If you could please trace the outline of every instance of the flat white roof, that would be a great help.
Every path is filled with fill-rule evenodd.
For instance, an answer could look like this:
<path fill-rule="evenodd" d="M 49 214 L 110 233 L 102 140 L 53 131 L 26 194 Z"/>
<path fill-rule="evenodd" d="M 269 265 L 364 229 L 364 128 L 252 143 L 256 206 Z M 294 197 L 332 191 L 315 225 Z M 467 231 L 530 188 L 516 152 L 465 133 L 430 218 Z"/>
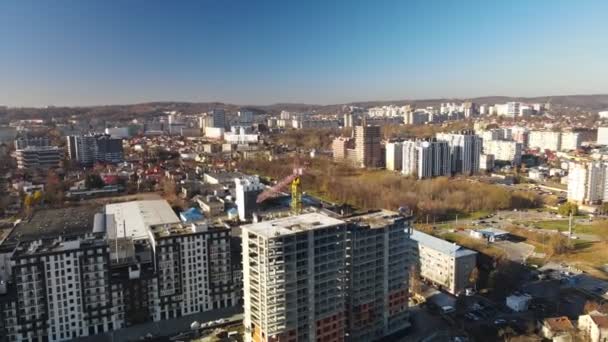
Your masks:
<path fill-rule="evenodd" d="M 153 225 L 177 223 L 180 221 L 167 201 L 163 200 L 145 200 L 143 201 L 137 201 L 109 204 L 105 208 L 106 214 L 114 215 L 115 223 L 115 229 L 109 229 L 108 234 L 110 238 L 130 238 L 134 240 L 148 239 L 148 228 Z"/>
<path fill-rule="evenodd" d="M 243 231 L 248 231 L 266 238 L 270 238 L 285 235 L 295 234 L 299 232 L 323 228 L 345 224 L 345 222 L 319 213 L 307 213 L 301 215 L 286 217 L 268 221 L 264 221 L 252 224 L 242 226 Z"/>

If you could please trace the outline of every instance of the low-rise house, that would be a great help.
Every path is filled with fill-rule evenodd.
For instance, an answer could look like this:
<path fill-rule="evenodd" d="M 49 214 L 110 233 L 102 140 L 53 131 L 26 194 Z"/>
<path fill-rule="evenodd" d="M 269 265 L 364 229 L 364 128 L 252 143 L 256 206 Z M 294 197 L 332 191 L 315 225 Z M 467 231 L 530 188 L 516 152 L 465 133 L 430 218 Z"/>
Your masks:
<path fill-rule="evenodd" d="M 225 209 L 225 205 L 224 201 L 220 198 L 216 196 L 209 195 L 204 197 L 199 196 L 196 201 L 205 214 L 209 216 L 215 216 L 223 214 Z"/>
<path fill-rule="evenodd" d="M 594 311 L 586 315 L 579 316 L 578 323 L 578 328 L 587 339 L 588 341 L 595 342 L 603 342 L 608 341 L 608 316 L 602 313 Z"/>
<path fill-rule="evenodd" d="M 471 273 L 476 266 L 476 262 L 477 252 L 465 248 L 456 244 L 430 235 L 416 230 L 412 231 L 411 238 L 414 244 L 412 251 L 413 262 L 418 262 L 421 277 L 443 288 L 449 292 L 455 294 L 462 292 L 469 284 L 469 278 Z"/>
<path fill-rule="evenodd" d="M 554 342 L 572 342 L 575 334 L 575 328 L 570 320 L 564 316 L 560 317 L 556 317 L 548 318 L 543 320 L 542 325 L 541 331 L 544 338 L 552 340 Z"/>

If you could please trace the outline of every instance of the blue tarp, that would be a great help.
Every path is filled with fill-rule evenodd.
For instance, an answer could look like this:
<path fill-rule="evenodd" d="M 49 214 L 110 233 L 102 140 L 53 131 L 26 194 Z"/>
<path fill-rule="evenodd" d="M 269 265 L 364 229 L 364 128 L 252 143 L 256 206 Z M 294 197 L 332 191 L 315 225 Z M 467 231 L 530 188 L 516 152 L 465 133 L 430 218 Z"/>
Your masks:
<path fill-rule="evenodd" d="M 180 213 L 180 219 L 184 222 L 189 222 L 198 221 L 204 219 L 204 215 L 201 213 L 199 209 L 193 207 L 188 209 L 187 210 Z"/>

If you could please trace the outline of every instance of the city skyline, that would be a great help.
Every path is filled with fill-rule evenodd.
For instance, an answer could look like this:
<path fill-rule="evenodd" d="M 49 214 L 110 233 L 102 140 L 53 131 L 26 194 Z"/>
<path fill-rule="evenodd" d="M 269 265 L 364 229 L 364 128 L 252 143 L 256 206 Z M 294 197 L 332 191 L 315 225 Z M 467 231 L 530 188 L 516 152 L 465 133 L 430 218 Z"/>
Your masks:
<path fill-rule="evenodd" d="M 4 47 L 0 62 L 0 104 L 11 106 L 77 106 L 139 103 L 153 101 L 221 102 L 256 105 L 278 103 L 336 104 L 358 101 L 441 98 L 466 98 L 498 95 L 524 97 L 569 94 L 599 94 L 608 92 L 608 71 L 602 58 L 608 50 L 600 41 L 608 32 L 602 21 L 608 5 L 600 0 L 577 3 L 562 1 L 518 1 L 503 3 L 437 1 L 432 3 L 384 1 L 371 3 L 331 2 L 282 3 L 275 1 L 256 3 L 233 1 L 182 2 L 178 5 L 158 2 L 89 2 L 65 1 L 58 7 L 34 1 L 0 3 L 0 41 Z"/>

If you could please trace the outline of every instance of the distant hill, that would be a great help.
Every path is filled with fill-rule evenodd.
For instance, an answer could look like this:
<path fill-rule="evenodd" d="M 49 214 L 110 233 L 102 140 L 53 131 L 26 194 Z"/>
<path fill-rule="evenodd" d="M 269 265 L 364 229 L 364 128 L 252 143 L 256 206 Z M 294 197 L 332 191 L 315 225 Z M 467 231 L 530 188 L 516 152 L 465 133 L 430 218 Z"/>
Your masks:
<path fill-rule="evenodd" d="M 480 104 L 489 104 L 502 103 L 510 101 L 517 101 L 535 103 L 545 103 L 549 101 L 555 105 L 581 108 L 585 110 L 594 111 L 608 109 L 608 94 L 598 94 L 596 95 L 573 95 L 530 97 L 489 96 L 465 99 L 461 98 L 420 99 L 408 100 L 380 101 L 366 101 L 343 104 L 323 105 L 291 103 L 280 103 L 268 105 L 243 105 L 227 104 L 219 102 L 207 102 L 203 103 L 189 102 L 171 102 L 173 101 L 143 103 L 127 105 L 116 105 L 81 107 L 15 108 L 0 107 L 0 122 L 15 119 L 40 118 L 64 118 L 68 117 L 85 118 L 102 118 L 109 121 L 118 120 L 128 120 L 136 116 L 159 115 L 163 112 L 175 110 L 187 114 L 193 114 L 206 112 L 216 108 L 222 108 L 230 112 L 241 110 L 250 110 L 258 114 L 263 113 L 277 114 L 283 110 L 298 112 L 334 113 L 346 105 L 365 107 L 369 107 L 393 104 L 398 105 L 412 104 L 418 107 L 435 106 L 443 102 L 457 102 L 468 100 Z"/>

